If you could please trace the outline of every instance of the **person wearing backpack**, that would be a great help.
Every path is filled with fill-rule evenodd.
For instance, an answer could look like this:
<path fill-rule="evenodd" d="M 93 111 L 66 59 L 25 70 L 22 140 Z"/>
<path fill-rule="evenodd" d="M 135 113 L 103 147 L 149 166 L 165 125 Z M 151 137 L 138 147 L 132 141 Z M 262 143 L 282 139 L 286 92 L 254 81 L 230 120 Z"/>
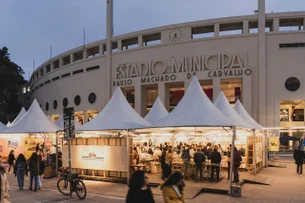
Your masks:
<path fill-rule="evenodd" d="M 19 190 L 23 190 L 24 184 L 24 177 L 25 173 L 27 176 L 27 166 L 25 156 L 23 154 L 19 154 L 19 156 L 17 158 L 16 163 L 14 167 L 14 173 L 16 178 L 17 175 L 17 181 L 19 189 Z"/>
<path fill-rule="evenodd" d="M 234 151 L 234 168 L 233 166 L 234 172 L 234 181 L 235 183 L 239 183 L 239 175 L 238 170 L 241 164 L 242 159 L 241 154 L 237 149 L 235 146 Z"/>

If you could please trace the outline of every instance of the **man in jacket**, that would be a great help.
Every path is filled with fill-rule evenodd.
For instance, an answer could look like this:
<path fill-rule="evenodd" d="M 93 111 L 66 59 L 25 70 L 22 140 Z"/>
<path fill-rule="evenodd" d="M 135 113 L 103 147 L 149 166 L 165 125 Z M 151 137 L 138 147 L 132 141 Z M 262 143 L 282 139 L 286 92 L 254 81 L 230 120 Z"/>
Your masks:
<path fill-rule="evenodd" d="M 196 165 L 196 175 L 195 180 L 197 183 L 198 179 L 198 171 L 200 174 L 200 181 L 203 181 L 203 162 L 205 162 L 205 155 L 201 152 L 200 148 L 197 148 L 197 152 L 194 153 L 194 161 Z"/>
<path fill-rule="evenodd" d="M 301 177 L 302 176 L 303 168 L 303 163 L 305 156 L 304 157 L 304 152 L 300 150 L 300 146 L 299 146 L 295 149 L 294 154 L 294 156 L 293 154 L 295 161 L 295 162 L 297 165 L 297 175 L 298 173 Z"/>
<path fill-rule="evenodd" d="M 221 155 L 217 150 L 217 148 L 214 148 L 213 151 L 210 156 L 211 160 L 211 177 L 210 182 L 213 182 L 214 178 L 214 172 L 216 168 L 216 181 L 219 182 L 220 165 L 221 159 Z"/>
<path fill-rule="evenodd" d="M 234 147 L 234 164 L 233 168 L 234 174 L 234 181 L 235 183 L 239 183 L 239 175 L 238 171 L 241 164 L 242 159 L 241 154 L 237 149 L 238 148 Z"/>

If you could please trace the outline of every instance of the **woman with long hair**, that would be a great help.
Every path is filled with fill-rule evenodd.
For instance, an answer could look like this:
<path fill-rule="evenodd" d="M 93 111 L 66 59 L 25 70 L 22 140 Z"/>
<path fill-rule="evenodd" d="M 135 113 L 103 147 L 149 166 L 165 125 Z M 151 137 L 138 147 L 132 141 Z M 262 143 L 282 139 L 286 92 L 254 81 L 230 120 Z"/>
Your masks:
<path fill-rule="evenodd" d="M 12 173 L 13 173 L 15 159 L 14 152 L 14 150 L 11 150 L 8 157 L 9 171 L 7 172 Z"/>
<path fill-rule="evenodd" d="M 144 171 L 142 171 L 138 170 L 140 171 L 135 171 L 131 176 L 129 182 L 129 188 L 126 200 L 126 203 L 153 203 L 155 202 L 153 196 L 151 189 L 148 186 L 148 179 Z"/>
<path fill-rule="evenodd" d="M 38 180 L 40 164 L 39 162 L 39 158 L 37 154 L 38 153 L 33 152 L 32 155 L 29 160 L 30 179 L 30 185 L 29 190 L 32 190 L 32 188 L 34 192 L 36 192 L 38 188 Z M 33 187 L 33 179 L 34 181 L 34 190 Z"/>
<path fill-rule="evenodd" d="M 174 172 L 174 173 L 170 175 L 168 179 L 165 181 L 163 185 L 161 185 L 162 194 L 163 194 L 164 203 L 185 203 L 184 196 L 184 187 L 185 187 L 183 175 L 179 172 Z"/>
<path fill-rule="evenodd" d="M 24 177 L 25 173 L 26 175 L 28 174 L 26 160 L 25 156 L 23 154 L 19 154 L 17 158 L 16 163 L 14 167 L 14 173 L 16 177 L 17 175 L 17 181 L 19 189 L 19 190 L 23 190 L 24 184 Z"/>

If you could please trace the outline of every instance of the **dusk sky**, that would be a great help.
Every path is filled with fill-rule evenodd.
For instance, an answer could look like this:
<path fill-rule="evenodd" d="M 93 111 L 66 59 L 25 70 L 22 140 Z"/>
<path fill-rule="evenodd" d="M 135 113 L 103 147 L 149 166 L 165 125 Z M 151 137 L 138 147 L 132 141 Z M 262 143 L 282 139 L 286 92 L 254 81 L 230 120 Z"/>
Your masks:
<path fill-rule="evenodd" d="M 32 72 L 32 67 L 33 59 L 35 59 L 36 68 L 50 57 L 49 47 L 52 45 L 53 49 L 52 55 L 55 56 L 63 52 L 83 44 L 83 29 L 86 29 L 86 43 L 97 41 L 105 38 L 106 34 L 106 0 L 0 0 L 0 15 L 1 19 L 0 24 L 0 47 L 7 46 L 11 55 L 12 60 L 23 68 L 25 72 L 25 78 L 28 79 L 29 72 Z M 116 35 L 159 26 L 192 21 L 221 17 L 251 14 L 257 9 L 257 0 L 114 0 L 114 35 Z M 305 10 L 305 0 L 266 0 L 266 12 L 300 11 Z"/>

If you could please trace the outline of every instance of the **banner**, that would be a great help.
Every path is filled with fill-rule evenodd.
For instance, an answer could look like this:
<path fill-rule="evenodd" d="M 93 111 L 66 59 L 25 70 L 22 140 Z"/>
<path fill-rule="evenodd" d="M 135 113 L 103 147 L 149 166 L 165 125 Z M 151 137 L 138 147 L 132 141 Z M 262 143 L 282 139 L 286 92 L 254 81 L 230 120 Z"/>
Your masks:
<path fill-rule="evenodd" d="M 279 141 L 279 137 L 269 137 L 269 150 L 272 151 L 279 151 L 279 145 L 280 145 Z"/>
<path fill-rule="evenodd" d="M 71 164 L 71 168 L 84 169 L 100 170 L 115 171 L 127 172 L 128 165 L 127 162 L 127 151 L 126 146 L 107 146 L 85 145 L 71 145 L 71 158 L 72 162 Z M 64 144 L 63 149 L 63 154 L 62 159 L 63 163 L 63 167 L 68 167 L 68 146 Z"/>

